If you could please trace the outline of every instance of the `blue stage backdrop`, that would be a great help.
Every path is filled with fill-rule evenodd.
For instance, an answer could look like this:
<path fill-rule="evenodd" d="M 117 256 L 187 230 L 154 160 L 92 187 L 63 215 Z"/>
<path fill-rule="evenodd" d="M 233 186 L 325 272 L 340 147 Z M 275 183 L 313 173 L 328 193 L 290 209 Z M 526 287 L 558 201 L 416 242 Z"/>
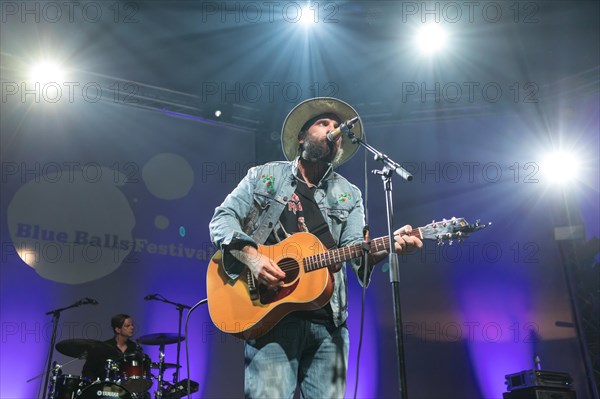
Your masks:
<path fill-rule="evenodd" d="M 159 112 L 101 103 L 61 106 L 14 103 L 3 104 L 2 129 L 2 260 L 1 277 L 2 345 L 0 398 L 34 398 L 40 381 L 24 382 L 42 371 L 51 335 L 50 310 L 67 306 L 86 296 L 100 303 L 65 311 L 59 322 L 58 341 L 73 338 L 106 339 L 111 336 L 109 321 L 113 313 L 130 313 L 136 320 L 136 337 L 150 333 L 177 332 L 177 312 L 172 305 L 142 299 L 156 292 L 173 301 L 192 305 L 206 296 L 205 269 L 214 249 L 209 241 L 207 226 L 214 209 L 254 163 L 254 134 L 243 129 Z M 568 325 L 573 321 L 553 225 L 555 209 L 569 209 L 576 221 L 585 223 L 588 238 L 598 235 L 597 168 L 588 180 L 593 186 L 575 186 L 570 204 L 564 204 L 559 191 L 550 189 L 539 172 L 539 150 L 549 143 L 520 114 L 501 113 L 473 118 L 388 125 L 364 124 L 370 143 L 384 150 L 416 175 L 412 183 L 395 182 L 394 201 L 397 227 L 407 223 L 417 226 L 452 216 L 494 223 L 460 245 L 438 247 L 429 241 L 421 252 L 401 257 L 401 291 L 409 390 L 411 398 L 499 398 L 504 390 L 504 375 L 533 367 L 533 353 L 540 353 L 544 369 L 569 372 L 581 397 L 586 397 L 585 375 L 573 328 Z M 376 270 L 366 298 L 358 398 L 397 397 L 398 382 L 388 265 L 384 261 Z M 189 376 L 200 384 L 199 397 L 241 397 L 243 381 L 242 342 L 218 331 L 211 323 L 205 306 L 192 314 L 189 327 L 190 369 L 184 364 L 181 377 Z M 598 148 L 597 98 L 581 100 L 574 109 L 579 125 L 572 137 L 586 148 Z M 348 397 L 354 390 L 362 292 L 354 277 L 350 277 L 350 303 L 351 355 L 349 367 Z M 385 210 L 380 178 L 369 175 L 369 220 L 372 238 L 385 234 Z M 361 152 L 339 171 L 364 190 Z M 63 367 L 66 373 L 80 374 L 81 360 Z M 169 345 L 165 361 L 175 362 L 175 345 Z M 158 360 L 157 346 L 144 346 L 154 362 Z M 55 352 L 55 360 L 62 364 L 71 359 Z M 590 154 L 597 166 L 598 153 Z"/>
<path fill-rule="evenodd" d="M 159 293 L 169 300 L 191 305 L 206 297 L 205 278 L 207 262 L 215 251 L 208 237 L 208 223 L 216 206 L 244 175 L 254 160 L 254 135 L 248 131 L 207 121 L 187 119 L 157 112 L 103 103 L 61 105 L 10 103 L 3 104 L 2 133 L 2 379 L 0 398 L 34 398 L 40 381 L 24 382 L 42 371 L 51 336 L 51 317 L 44 315 L 47 311 L 67 306 L 84 297 L 98 299 L 99 306 L 88 305 L 65 311 L 60 318 L 57 341 L 74 338 L 104 339 L 111 338 L 110 317 L 118 312 L 132 314 L 136 324 L 136 336 L 160 332 L 177 333 L 178 311 L 171 305 L 142 299 L 148 294 Z M 190 323 L 190 371 L 203 390 L 209 389 L 211 374 L 208 359 L 223 359 L 222 347 L 209 344 L 211 329 L 207 308 L 201 307 L 192 315 Z M 81 374 L 82 360 L 64 367 L 64 373 Z M 165 361 L 173 363 L 176 359 L 175 344 L 167 347 Z M 158 361 L 158 347 L 145 346 L 153 361 Z M 56 353 L 55 360 L 63 363 L 71 359 Z M 237 368 L 241 370 L 241 359 L 237 353 Z M 188 375 L 184 365 L 181 377 Z M 172 368 L 166 376 L 171 379 Z"/>

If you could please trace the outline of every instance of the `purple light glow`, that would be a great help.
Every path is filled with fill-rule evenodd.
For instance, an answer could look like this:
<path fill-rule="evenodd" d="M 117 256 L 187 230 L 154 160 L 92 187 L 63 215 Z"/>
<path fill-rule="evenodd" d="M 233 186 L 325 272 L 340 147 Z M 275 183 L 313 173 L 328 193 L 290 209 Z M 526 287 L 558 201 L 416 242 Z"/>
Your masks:
<path fill-rule="evenodd" d="M 468 277 L 456 281 L 456 289 L 462 323 L 470 329 L 467 347 L 482 398 L 499 398 L 506 389 L 503 376 L 532 367 L 535 336 L 532 336 L 530 329 L 535 327 L 532 317 L 529 283 L 521 271 L 502 270 L 502 273 L 492 273 L 488 270 L 470 270 Z"/>
<path fill-rule="evenodd" d="M 384 348 L 378 348 L 377 341 L 377 334 L 376 321 L 373 315 L 376 315 L 377 308 L 367 300 L 365 306 L 364 329 L 360 360 L 359 383 L 357 393 L 357 398 L 373 398 L 378 397 L 378 353 Z M 356 366 L 358 346 L 360 337 L 360 299 L 362 294 L 362 290 L 358 285 L 355 287 L 349 287 L 349 295 L 356 300 L 356 303 L 350 307 L 350 314 L 348 320 L 348 324 L 350 339 L 350 348 L 347 375 L 346 397 L 352 397 L 354 392 L 356 377 Z"/>
<path fill-rule="evenodd" d="M 504 376 L 528 369 L 532 369 L 533 363 L 533 349 L 523 344 L 511 342 L 497 342 L 493 343 L 483 342 L 472 342 L 468 346 L 472 367 L 477 377 L 482 399 L 502 397 L 502 393 L 506 391 L 505 379 Z"/>
<path fill-rule="evenodd" d="M 27 341 L 27 333 L 23 336 L 24 331 L 20 329 L 27 323 L 21 323 L 16 327 L 18 330 L 14 336 L 9 324 L 3 320 L 14 320 L 24 315 L 22 314 L 6 314 L 3 312 L 2 335 L 2 346 L 0 350 L 0 370 L 2 370 L 2 380 L 0 386 L 0 397 L 5 398 L 36 398 L 41 380 L 37 379 L 27 384 L 27 380 L 41 373 L 44 367 L 45 356 L 48 350 L 48 343 L 44 338 L 35 343 L 33 334 L 29 335 L 31 343 Z"/>

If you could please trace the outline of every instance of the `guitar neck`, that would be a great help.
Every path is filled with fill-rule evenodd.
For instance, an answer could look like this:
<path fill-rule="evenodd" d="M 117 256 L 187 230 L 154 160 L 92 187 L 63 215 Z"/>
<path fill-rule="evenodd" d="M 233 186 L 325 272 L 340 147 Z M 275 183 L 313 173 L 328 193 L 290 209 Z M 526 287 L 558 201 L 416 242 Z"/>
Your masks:
<path fill-rule="evenodd" d="M 315 255 L 303 258 L 305 271 L 308 272 L 316 270 L 363 256 L 363 247 L 361 243 L 345 247 L 331 250 Z M 388 235 L 374 239 L 370 241 L 370 252 L 374 253 L 377 252 L 384 251 L 388 252 L 390 247 Z M 420 228 L 417 228 L 406 234 L 409 236 L 416 236 L 421 238 Z"/>

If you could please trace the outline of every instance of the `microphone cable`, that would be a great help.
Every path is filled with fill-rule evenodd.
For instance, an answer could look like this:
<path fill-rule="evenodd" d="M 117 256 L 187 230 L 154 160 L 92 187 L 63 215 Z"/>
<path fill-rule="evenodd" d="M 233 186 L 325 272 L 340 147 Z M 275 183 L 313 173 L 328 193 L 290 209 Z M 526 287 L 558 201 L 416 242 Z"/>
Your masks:
<path fill-rule="evenodd" d="M 191 307 L 186 316 L 184 333 L 186 338 L 185 343 L 185 352 L 187 372 L 187 382 L 186 380 L 187 385 L 186 389 L 187 395 L 190 399 L 192 398 L 191 393 L 191 383 L 190 370 L 189 347 L 189 343 L 190 339 L 188 334 L 189 320 L 191 313 L 202 304 L 207 303 L 208 298 L 206 298 L 201 300 Z"/>
<path fill-rule="evenodd" d="M 361 304 L 360 327 L 359 340 L 357 352 L 355 383 L 354 393 L 353 398 L 356 399 L 358 387 L 360 366 L 360 359 L 364 330 L 364 320 L 366 296 L 366 292 L 367 286 L 366 282 L 368 275 L 368 261 L 369 253 L 365 253 L 363 259 L 364 264 L 363 275 L 363 282 Z M 368 198 L 369 194 L 368 189 L 368 162 L 367 151 L 364 151 L 364 183 L 365 223 L 366 234 L 369 235 L 368 226 L 369 226 Z M 366 143 L 366 137 L 363 125 L 363 136 L 362 140 Z"/>

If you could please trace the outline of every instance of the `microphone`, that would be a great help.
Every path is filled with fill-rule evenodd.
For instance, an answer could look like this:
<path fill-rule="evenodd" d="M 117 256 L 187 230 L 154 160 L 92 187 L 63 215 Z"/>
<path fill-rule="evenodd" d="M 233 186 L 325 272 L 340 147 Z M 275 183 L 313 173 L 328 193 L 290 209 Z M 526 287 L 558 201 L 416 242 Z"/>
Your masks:
<path fill-rule="evenodd" d="M 326 137 L 328 141 L 333 142 L 337 141 L 340 136 L 345 133 L 348 133 L 350 129 L 352 129 L 355 123 L 359 120 L 358 116 L 353 118 L 346 121 L 341 124 L 336 128 L 332 130 L 327 133 Z"/>
<path fill-rule="evenodd" d="M 146 301 L 156 299 L 156 297 L 160 294 L 150 294 L 152 295 L 148 295 L 144 297 L 144 301 L 145 299 Z"/>

